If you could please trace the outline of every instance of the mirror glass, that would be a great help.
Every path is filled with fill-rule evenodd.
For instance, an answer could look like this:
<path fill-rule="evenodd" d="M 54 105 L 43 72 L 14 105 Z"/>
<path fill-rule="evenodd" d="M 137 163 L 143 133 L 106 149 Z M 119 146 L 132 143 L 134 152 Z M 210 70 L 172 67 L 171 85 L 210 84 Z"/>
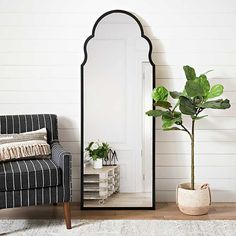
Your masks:
<path fill-rule="evenodd" d="M 109 207 L 113 208 L 122 207 L 153 207 L 153 120 L 144 113 L 152 108 L 152 101 L 151 94 L 153 87 L 153 67 L 150 62 L 148 55 L 150 50 L 150 46 L 147 40 L 141 36 L 140 26 L 134 18 L 129 15 L 121 13 L 113 13 L 107 15 L 98 22 L 95 29 L 95 36 L 89 40 L 86 46 L 87 55 L 86 62 L 83 67 L 83 156 L 82 203 L 84 208 L 97 207 Z"/>

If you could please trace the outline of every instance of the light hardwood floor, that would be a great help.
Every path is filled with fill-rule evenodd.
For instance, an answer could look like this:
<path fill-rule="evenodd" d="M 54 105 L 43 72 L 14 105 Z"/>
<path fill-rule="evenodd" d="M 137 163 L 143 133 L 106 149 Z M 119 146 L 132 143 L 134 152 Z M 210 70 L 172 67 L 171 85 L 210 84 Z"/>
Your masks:
<path fill-rule="evenodd" d="M 155 219 L 178 220 L 236 220 L 236 203 L 214 203 L 211 207 L 210 211 L 208 215 L 198 216 L 188 216 L 183 214 L 179 211 L 174 203 L 158 203 L 156 210 L 119 210 L 114 211 L 114 210 L 81 211 L 78 203 L 73 203 L 71 206 L 71 211 L 72 219 L 96 219 L 94 220 L 102 219 L 100 220 L 107 219 Z M 4 219 L 8 218 L 15 219 L 48 219 L 63 218 L 63 208 L 61 204 L 56 206 L 44 206 L 30 207 L 10 209 L 4 209 L 0 210 L 0 219 Z"/>

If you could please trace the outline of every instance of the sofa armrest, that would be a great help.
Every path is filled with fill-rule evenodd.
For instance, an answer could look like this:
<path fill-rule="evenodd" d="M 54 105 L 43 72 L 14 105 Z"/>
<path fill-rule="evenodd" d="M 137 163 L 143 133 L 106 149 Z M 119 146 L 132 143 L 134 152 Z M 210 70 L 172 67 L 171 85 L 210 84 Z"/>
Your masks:
<path fill-rule="evenodd" d="M 63 180 L 62 183 L 64 190 L 64 201 L 70 201 L 71 195 L 71 177 L 72 171 L 71 164 L 72 158 L 71 153 L 64 150 L 64 149 L 59 142 L 55 142 L 51 144 L 52 158 L 53 161 L 61 168 L 62 172 L 62 176 Z"/>

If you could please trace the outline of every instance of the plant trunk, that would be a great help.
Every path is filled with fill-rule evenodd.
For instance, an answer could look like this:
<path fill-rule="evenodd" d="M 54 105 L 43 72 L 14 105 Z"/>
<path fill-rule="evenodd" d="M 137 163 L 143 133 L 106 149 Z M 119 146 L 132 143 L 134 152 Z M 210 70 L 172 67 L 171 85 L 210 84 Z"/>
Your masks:
<path fill-rule="evenodd" d="M 194 190 L 194 184 L 195 186 L 194 180 L 195 182 L 194 167 L 194 138 L 195 120 L 192 120 L 192 127 L 191 142 L 191 190 Z"/>

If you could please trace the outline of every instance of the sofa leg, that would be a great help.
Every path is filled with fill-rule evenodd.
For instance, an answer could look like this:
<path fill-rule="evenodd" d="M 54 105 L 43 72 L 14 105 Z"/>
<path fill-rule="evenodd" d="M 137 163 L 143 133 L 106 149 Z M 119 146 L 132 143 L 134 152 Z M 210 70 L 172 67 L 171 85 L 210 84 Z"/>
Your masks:
<path fill-rule="evenodd" d="M 64 211 L 64 215 L 66 226 L 67 229 L 71 229 L 71 217 L 70 206 L 69 202 L 64 202 L 63 205 Z"/>

